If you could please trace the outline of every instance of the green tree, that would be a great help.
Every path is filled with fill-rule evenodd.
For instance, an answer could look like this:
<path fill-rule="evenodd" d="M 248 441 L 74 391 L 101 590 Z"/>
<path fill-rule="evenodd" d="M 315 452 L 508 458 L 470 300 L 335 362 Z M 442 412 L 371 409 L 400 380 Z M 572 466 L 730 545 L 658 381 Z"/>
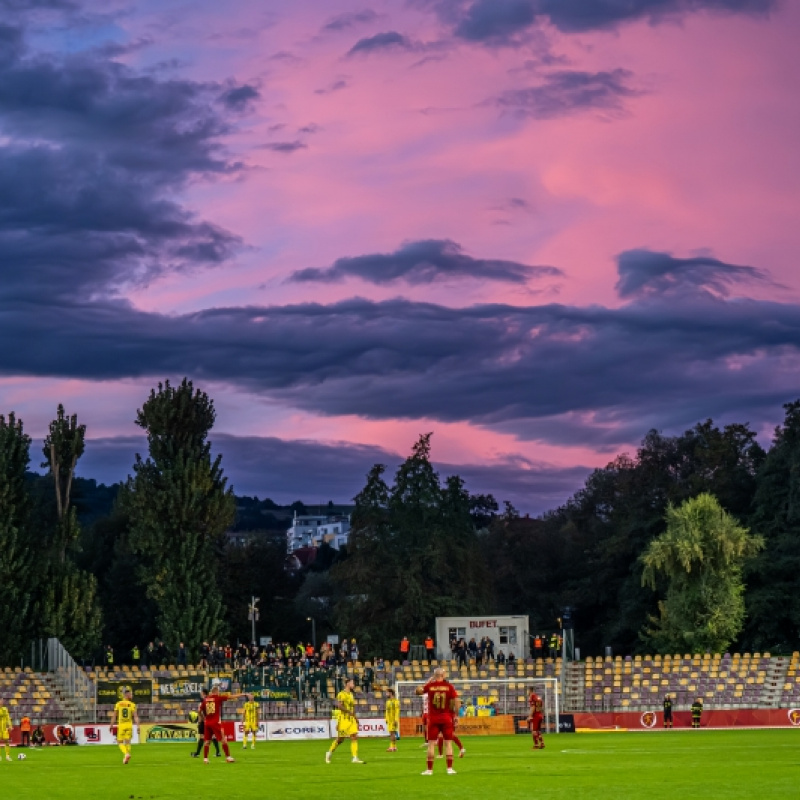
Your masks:
<path fill-rule="evenodd" d="M 25 483 L 25 473 L 29 462 L 30 438 L 24 433 L 23 424 L 12 411 L 7 418 L 0 414 L 0 631 L 0 663 L 17 663 L 27 641 L 31 614 L 31 587 L 33 574 L 34 552 L 30 526 L 30 502 Z"/>
<path fill-rule="evenodd" d="M 393 486 L 389 487 L 382 477 L 386 468 L 378 464 L 370 471 L 365 487 L 356 498 L 347 558 L 332 568 L 332 575 L 345 598 L 337 604 L 336 615 L 340 629 L 346 635 L 356 635 L 361 645 L 371 652 L 388 652 L 404 634 L 419 641 L 431 631 L 435 617 L 466 613 L 480 613 L 489 606 L 489 584 L 470 512 L 470 498 L 459 477 L 453 475 L 442 485 L 430 461 L 430 433 L 417 440 L 410 457 L 397 469 Z"/>
<path fill-rule="evenodd" d="M 645 638 L 659 651 L 722 652 L 741 632 L 745 617 L 743 564 L 763 547 L 763 539 L 750 533 L 722 508 L 714 496 L 704 492 L 677 507 L 670 505 L 666 517 L 666 531 L 650 543 L 641 559 L 643 565 L 642 584 L 656 590 L 659 576 L 665 576 L 668 586 L 665 599 L 659 603 L 659 617 L 651 617 L 652 626 L 644 631 Z"/>
<path fill-rule="evenodd" d="M 221 469 L 221 456 L 212 459 L 208 434 L 216 420 L 213 402 L 203 391 L 195 390 L 191 381 L 185 379 L 175 388 L 167 381 L 154 390 L 137 414 L 136 423 L 148 432 L 149 457 L 145 461 L 137 454 L 134 471 L 121 494 L 122 507 L 130 520 L 130 544 L 141 559 L 140 577 L 157 610 L 157 624 L 161 636 L 170 648 L 175 648 L 181 640 L 194 649 L 204 640 L 218 638 L 224 633 L 224 611 L 218 581 L 218 569 L 224 542 L 224 532 L 233 523 L 236 502 Z"/>
<path fill-rule="evenodd" d="M 800 573 L 800 399 L 785 405 L 785 420 L 776 428 L 772 444 L 757 478 L 757 485 L 750 524 L 765 539 L 766 547 L 746 569 L 745 575 L 748 587 L 747 600 L 751 615 L 748 619 L 743 639 L 747 647 L 792 653 L 800 636 L 800 606 L 797 602 L 797 584 Z"/>
<path fill-rule="evenodd" d="M 101 642 L 102 616 L 95 576 L 78 568 L 74 559 L 80 532 L 76 509 L 71 504 L 71 494 L 77 462 L 84 452 L 86 426 L 78 424 L 76 415 L 67 418 L 63 405 L 59 404 L 56 419 L 50 423 L 49 432 L 44 441 L 43 452 L 46 459 L 42 466 L 47 467 L 55 490 L 56 516 L 50 543 L 41 562 L 39 609 L 42 633 L 60 639 L 63 645 L 76 657 L 87 658 L 97 651 Z"/>

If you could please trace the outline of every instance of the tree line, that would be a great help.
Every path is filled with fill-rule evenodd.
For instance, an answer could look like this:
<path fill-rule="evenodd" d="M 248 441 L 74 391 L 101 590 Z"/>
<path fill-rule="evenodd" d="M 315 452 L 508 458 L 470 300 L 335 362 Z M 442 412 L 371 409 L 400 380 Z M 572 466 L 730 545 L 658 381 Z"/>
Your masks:
<path fill-rule="evenodd" d="M 572 607 L 578 645 L 589 655 L 610 646 L 617 652 L 672 652 L 732 647 L 779 652 L 797 648 L 800 612 L 794 597 L 800 548 L 800 401 L 789 403 L 767 451 L 747 424 L 716 425 L 709 419 L 674 437 L 650 430 L 634 455 L 622 455 L 590 475 L 581 489 L 562 506 L 536 518 L 521 516 L 508 502 L 501 506 L 491 495 L 471 495 L 458 475 L 441 478 L 430 462 L 431 434 L 422 435 L 393 476 L 376 464 L 354 502 L 350 543 L 341 553 L 323 545 L 312 565 L 298 570 L 287 561 L 282 531 L 244 537 L 242 545 L 225 534 L 249 526 L 248 508 L 273 509 L 275 504 L 251 500 L 237 520 L 236 501 L 208 439 L 215 421 L 214 402 L 185 378 L 179 385 L 158 384 L 137 412 L 136 423 L 147 433 L 148 457 L 137 456 L 128 480 L 108 490 L 107 506 L 93 515 L 77 514 L 75 468 L 85 449 L 85 426 L 59 406 L 43 445 L 44 478 L 30 473 L 31 441 L 15 413 L 0 419 L 0 663 L 20 663 L 34 637 L 57 635 L 78 658 L 93 658 L 106 643 L 123 652 L 157 638 L 174 650 L 183 641 L 192 651 L 204 641 L 250 641 L 248 606 L 251 596 L 261 597 L 259 630 L 283 640 L 310 640 L 309 618 L 314 618 L 320 638 L 329 632 L 358 637 L 362 653 L 391 654 L 402 635 L 422 642 L 437 616 L 489 613 L 529 614 L 532 633 L 552 632 L 565 606 Z"/>

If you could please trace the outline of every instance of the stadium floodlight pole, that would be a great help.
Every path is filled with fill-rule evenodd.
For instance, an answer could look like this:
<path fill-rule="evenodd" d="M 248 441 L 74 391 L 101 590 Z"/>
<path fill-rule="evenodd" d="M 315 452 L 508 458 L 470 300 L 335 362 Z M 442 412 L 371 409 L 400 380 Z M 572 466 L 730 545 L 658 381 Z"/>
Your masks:
<path fill-rule="evenodd" d="M 259 610 L 256 603 L 260 602 L 260 598 L 253 596 L 251 598 L 251 603 L 248 607 L 248 617 L 251 622 L 251 642 L 256 645 L 256 622 L 259 618 Z"/>
<path fill-rule="evenodd" d="M 312 646 L 316 652 L 316 635 L 315 622 L 315 618 L 309 616 L 306 620 L 311 622 L 312 642 Z"/>

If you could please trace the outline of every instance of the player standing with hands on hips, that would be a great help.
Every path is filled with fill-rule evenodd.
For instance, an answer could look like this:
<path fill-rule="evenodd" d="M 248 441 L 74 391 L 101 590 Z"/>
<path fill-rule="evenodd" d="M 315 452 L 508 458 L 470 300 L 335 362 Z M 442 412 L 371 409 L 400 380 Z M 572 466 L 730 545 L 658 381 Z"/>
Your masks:
<path fill-rule="evenodd" d="M 444 738 L 447 769 L 447 774 L 457 774 L 453 768 L 453 754 L 452 750 L 453 730 L 453 718 L 458 709 L 458 695 L 453 685 L 445 679 L 444 670 L 440 667 L 435 669 L 432 679 L 427 682 L 424 687 L 417 688 L 416 694 L 425 696 L 428 700 L 428 718 L 426 736 L 428 745 L 427 752 L 427 769 L 421 775 L 432 775 L 436 743 L 440 733 Z"/>

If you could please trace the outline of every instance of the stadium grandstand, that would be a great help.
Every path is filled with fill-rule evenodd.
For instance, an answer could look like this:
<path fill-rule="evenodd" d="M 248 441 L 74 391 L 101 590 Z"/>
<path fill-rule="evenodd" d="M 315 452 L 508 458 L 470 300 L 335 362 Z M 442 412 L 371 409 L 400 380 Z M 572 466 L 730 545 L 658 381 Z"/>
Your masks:
<path fill-rule="evenodd" d="M 657 711 L 668 693 L 678 708 L 688 708 L 695 698 L 702 697 L 705 709 L 768 709 L 793 708 L 800 705 L 800 653 L 784 656 L 756 653 L 591 657 L 564 665 L 561 659 L 518 659 L 515 663 L 476 663 L 473 659 L 459 669 L 454 661 L 354 661 L 324 675 L 323 682 L 312 682 L 301 666 L 289 674 L 271 669 L 258 676 L 230 670 L 231 687 L 245 691 L 259 690 L 262 696 L 273 695 L 275 701 L 262 703 L 262 718 L 329 718 L 335 695 L 349 675 L 355 679 L 357 716 L 382 716 L 387 689 L 400 683 L 425 681 L 435 666 L 442 666 L 450 679 L 458 680 L 463 692 L 486 696 L 497 705 L 497 714 L 526 714 L 528 683 L 541 678 L 562 679 L 561 712 L 594 712 Z M 83 670 L 72 662 L 37 672 L 29 668 L 6 668 L 0 672 L 0 697 L 14 718 L 30 717 L 34 724 L 93 721 L 105 716 L 105 708 L 96 704 L 97 687 L 103 682 L 122 683 L 146 682 L 152 687 L 150 702 L 138 702 L 141 721 L 184 720 L 197 705 L 196 699 L 183 699 L 160 689 L 183 680 L 209 682 L 217 674 L 196 666 L 159 665 L 150 667 L 124 666 Z M 420 714 L 417 698 L 403 697 L 401 715 L 412 716 Z M 242 701 L 226 706 L 226 718 L 239 718 Z M 502 693 L 496 687 L 504 681 Z"/>

